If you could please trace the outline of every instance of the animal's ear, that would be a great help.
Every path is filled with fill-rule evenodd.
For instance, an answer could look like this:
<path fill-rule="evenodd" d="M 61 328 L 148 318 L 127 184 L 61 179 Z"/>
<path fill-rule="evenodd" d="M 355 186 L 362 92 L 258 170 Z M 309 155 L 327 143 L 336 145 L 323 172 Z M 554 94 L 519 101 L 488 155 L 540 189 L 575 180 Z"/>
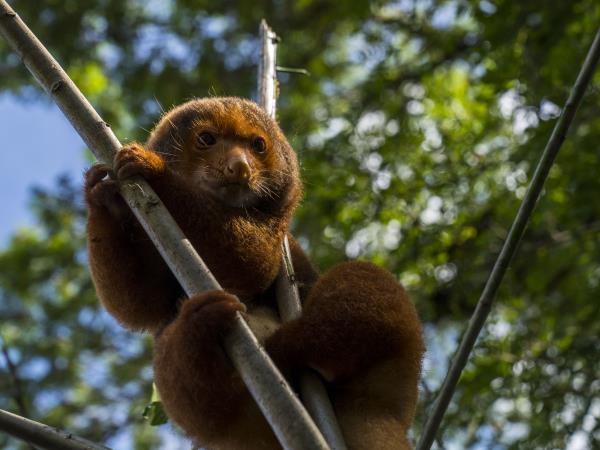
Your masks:
<path fill-rule="evenodd" d="M 181 158 L 180 155 L 189 143 L 193 120 L 198 114 L 197 110 L 193 103 L 189 102 L 178 106 L 163 115 L 148 138 L 145 147 L 161 154 L 169 164 Z"/>

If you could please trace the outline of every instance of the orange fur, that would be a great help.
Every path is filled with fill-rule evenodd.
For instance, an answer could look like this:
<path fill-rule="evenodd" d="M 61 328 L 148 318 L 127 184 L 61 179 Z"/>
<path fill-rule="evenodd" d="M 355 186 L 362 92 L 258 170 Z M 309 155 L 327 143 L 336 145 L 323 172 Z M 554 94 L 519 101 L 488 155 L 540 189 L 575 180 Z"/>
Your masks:
<path fill-rule="evenodd" d="M 296 156 L 276 123 L 252 102 L 234 98 L 197 99 L 173 109 L 158 123 L 144 147 L 136 143 L 124 147 L 115 158 L 114 171 L 118 180 L 141 174 L 149 181 L 226 292 L 204 292 L 181 303 L 184 293 L 119 195 L 116 181 L 102 178 L 110 171 L 104 166 L 93 166 L 86 175 L 86 197 L 89 211 L 88 240 L 90 267 L 98 295 L 109 312 L 128 328 L 151 331 L 155 336 L 154 376 L 168 415 L 201 446 L 213 449 L 279 449 L 279 444 L 219 344 L 237 311 L 245 311 L 251 326 L 276 361 L 293 382 L 298 369 L 309 366 L 323 374 L 350 449 L 410 449 L 406 436 L 414 412 L 423 346 L 419 319 L 403 289 L 388 272 L 367 263 L 346 263 L 333 268 L 319 279 L 311 264 L 291 235 L 291 251 L 306 309 L 300 319 L 280 326 L 274 312 L 274 280 L 279 269 L 282 241 L 302 191 Z M 237 295 L 244 304 L 237 303 L 231 294 Z"/>

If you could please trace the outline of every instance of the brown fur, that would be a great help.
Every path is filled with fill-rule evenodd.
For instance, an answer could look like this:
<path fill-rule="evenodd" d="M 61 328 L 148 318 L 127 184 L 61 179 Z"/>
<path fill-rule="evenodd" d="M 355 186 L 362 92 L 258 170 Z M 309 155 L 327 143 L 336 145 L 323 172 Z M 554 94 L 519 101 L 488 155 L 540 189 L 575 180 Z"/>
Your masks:
<path fill-rule="evenodd" d="M 274 311 L 273 283 L 281 260 L 281 244 L 302 191 L 296 156 L 276 123 L 252 102 L 235 98 L 196 99 L 172 110 L 158 123 L 145 146 L 134 144 L 126 146 L 116 156 L 114 169 L 117 180 L 140 174 L 149 181 L 226 292 L 204 292 L 181 303 L 184 293 L 118 194 L 116 181 L 102 178 L 109 172 L 106 166 L 93 166 L 86 175 L 86 197 L 89 211 L 88 244 L 91 271 L 98 295 L 108 311 L 129 329 L 151 331 L 155 337 L 154 375 L 166 410 L 173 421 L 182 427 L 200 446 L 215 449 L 278 449 L 278 443 L 219 344 L 237 311 L 244 311 L 255 334 L 293 382 L 298 369 L 311 366 L 323 375 L 350 449 L 410 449 L 406 436 L 414 412 L 423 346 L 420 323 L 406 294 L 391 274 L 370 264 L 355 262 L 338 265 L 319 279 L 306 256 L 290 235 L 292 255 L 306 308 L 301 319 L 280 326 Z M 239 304 L 231 294 L 237 295 L 244 304 Z"/>

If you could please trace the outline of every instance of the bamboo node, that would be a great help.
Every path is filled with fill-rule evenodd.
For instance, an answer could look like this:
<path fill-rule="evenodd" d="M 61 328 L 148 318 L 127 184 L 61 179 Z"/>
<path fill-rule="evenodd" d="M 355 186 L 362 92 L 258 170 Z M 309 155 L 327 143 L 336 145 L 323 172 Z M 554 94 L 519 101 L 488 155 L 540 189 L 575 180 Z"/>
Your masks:
<path fill-rule="evenodd" d="M 63 85 L 64 84 L 62 80 L 58 80 L 52 84 L 50 89 L 52 93 L 54 93 L 58 91 Z"/>

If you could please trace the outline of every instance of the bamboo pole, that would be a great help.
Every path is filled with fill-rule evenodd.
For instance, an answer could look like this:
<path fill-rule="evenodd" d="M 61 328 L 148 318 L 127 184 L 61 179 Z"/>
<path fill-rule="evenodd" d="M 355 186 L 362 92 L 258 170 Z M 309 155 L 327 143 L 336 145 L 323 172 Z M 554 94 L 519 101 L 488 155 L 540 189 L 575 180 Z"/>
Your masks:
<path fill-rule="evenodd" d="M 0 409 L 0 430 L 20 439 L 44 449 L 49 450 L 111 450 L 107 447 L 103 446 L 73 435 L 69 433 L 31 420 Z"/>
<path fill-rule="evenodd" d="M 225 338 L 223 343 L 227 353 L 282 445 L 286 449 L 326 449 L 327 445 L 318 429 L 284 378 L 258 343 L 242 316 L 238 313 L 231 331 Z M 98 159 L 102 162 L 111 164 L 121 145 L 107 123 L 103 121 L 58 63 L 12 9 L 5 0 L 0 0 L 0 32 L 37 80 L 57 104 Z M 221 288 L 189 241 L 185 237 L 156 194 L 144 179 L 137 177 L 121 184 L 120 189 L 122 195 L 186 292 L 190 296 L 203 291 Z"/>
<path fill-rule="evenodd" d="M 299 385 L 301 397 L 305 406 L 327 441 L 332 450 L 346 450 L 346 445 L 334 411 L 322 380 L 316 372 L 307 369 L 300 376 Z M 260 34 L 262 45 L 258 76 L 258 83 L 259 103 L 271 117 L 275 119 L 278 90 L 276 75 L 276 51 L 279 38 L 263 19 L 260 25 Z M 282 245 L 282 259 L 281 268 L 276 283 L 276 293 L 279 312 L 283 321 L 288 321 L 301 317 L 302 310 L 287 234 Z"/>
<path fill-rule="evenodd" d="M 545 181 L 561 146 L 565 139 L 587 87 L 593 75 L 600 56 L 600 29 L 599 29 L 583 64 L 564 108 L 557 122 L 535 170 L 532 180 L 485 286 L 447 375 L 432 411 L 424 428 L 417 450 L 429 450 L 433 442 L 445 412 L 452 397 L 461 374 L 490 311 L 498 289 L 514 255 L 538 200 Z"/>

